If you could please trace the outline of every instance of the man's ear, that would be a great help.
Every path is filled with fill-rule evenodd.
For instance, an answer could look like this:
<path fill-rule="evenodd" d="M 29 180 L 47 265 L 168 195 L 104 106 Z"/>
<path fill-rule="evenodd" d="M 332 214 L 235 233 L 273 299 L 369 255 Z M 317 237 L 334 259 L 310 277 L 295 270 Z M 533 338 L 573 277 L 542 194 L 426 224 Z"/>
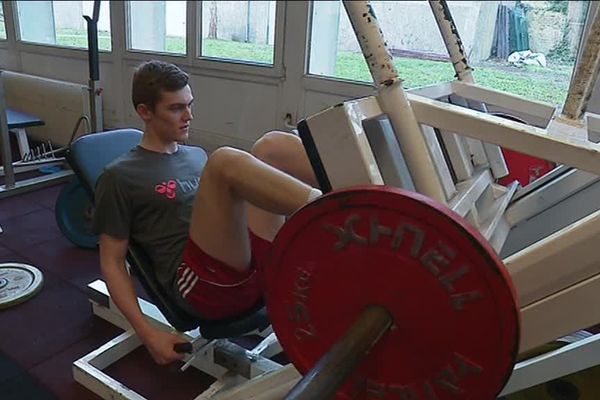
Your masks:
<path fill-rule="evenodd" d="M 142 120 L 147 121 L 150 119 L 153 113 L 151 109 L 145 104 L 142 103 L 137 105 L 136 110 L 138 114 L 141 118 Z"/>

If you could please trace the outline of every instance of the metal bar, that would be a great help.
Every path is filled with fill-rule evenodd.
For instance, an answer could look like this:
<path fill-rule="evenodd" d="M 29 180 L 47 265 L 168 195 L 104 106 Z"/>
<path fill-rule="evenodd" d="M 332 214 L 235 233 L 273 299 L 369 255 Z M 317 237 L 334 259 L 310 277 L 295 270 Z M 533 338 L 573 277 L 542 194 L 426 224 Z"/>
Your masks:
<path fill-rule="evenodd" d="M 133 390 L 125 386 L 102 371 L 105 368 L 126 355 L 136 348 L 141 344 L 137 336 L 131 331 L 126 331 L 114 339 L 73 363 L 73 374 L 75 380 L 86 388 L 104 399 L 127 400 L 145 400 L 145 398 Z"/>
<path fill-rule="evenodd" d="M 420 123 L 499 145 L 526 154 L 567 165 L 600 175 L 600 145 L 584 140 L 580 141 L 566 135 L 554 137 L 549 135 L 546 130 L 487 114 L 426 98 L 408 94 L 415 114 Z"/>
<path fill-rule="evenodd" d="M 458 80 L 470 83 L 474 82 L 472 72 L 472 68 L 469 66 L 466 53 L 461 39 L 447 4 L 445 0 L 429 0 L 429 3 L 450 57 Z"/>
<path fill-rule="evenodd" d="M 597 11 L 594 17 L 594 21 L 589 32 L 583 49 L 582 56 L 576 70 L 570 86 L 563 110 L 562 115 L 566 118 L 572 120 L 577 120 L 581 119 L 593 90 L 594 85 L 600 69 L 600 11 Z"/>
<path fill-rule="evenodd" d="M 219 365 L 231 372 L 234 372 L 247 379 L 251 379 L 270 371 L 278 370 L 282 365 L 265 357 L 259 355 L 257 358 L 251 358 L 246 349 L 225 339 L 221 339 L 216 342 L 214 346 L 213 360 L 215 364 Z"/>
<path fill-rule="evenodd" d="M 470 179 L 460 183 L 457 186 L 458 193 L 457 194 L 448 205 L 453 211 L 464 217 L 467 215 L 470 210 L 474 207 L 476 202 L 481 196 L 487 187 L 491 186 L 492 180 L 491 174 L 487 168 L 480 170 Z"/>
<path fill-rule="evenodd" d="M 0 187 L 0 189 L 8 190 L 15 187 L 15 177 L 12 164 L 12 154 L 9 135 L 6 108 L 2 71 L 0 69 L 0 146 L 2 151 L 2 155 L 4 170 L 5 181 L 4 188 Z"/>
<path fill-rule="evenodd" d="M 530 100 L 524 97 L 480 86 L 470 83 L 454 81 L 451 85 L 453 93 L 468 100 L 472 100 L 477 99 L 487 104 L 498 106 L 502 108 L 515 110 L 540 119 L 544 121 L 543 126 L 545 127 L 551 119 L 555 112 L 555 107 L 542 102 Z"/>
<path fill-rule="evenodd" d="M 212 399 L 215 400 L 237 400 L 241 399 L 264 400 L 269 400 L 282 399 L 289 390 L 302 378 L 292 363 L 287 365 L 276 371 L 269 372 L 261 376 L 241 384 L 231 389 L 217 393 Z"/>
<path fill-rule="evenodd" d="M 20 180 L 10 187 L 5 186 L 5 187 L 0 186 L 0 199 L 25 193 L 31 191 L 65 182 L 71 179 L 73 175 L 73 171 L 69 170 L 60 170 L 62 171 L 50 174 L 22 180 Z M 12 168 L 12 164 L 9 164 L 11 173 L 13 172 Z M 6 170 L 4 170 L 6 176 Z"/>
<path fill-rule="evenodd" d="M 598 359 L 598 354 L 600 354 L 600 333 L 599 334 L 571 343 L 553 351 L 541 355 L 517 364 L 509 381 L 499 396 L 505 396 L 518 391 L 531 387 L 596 366 L 599 364 Z"/>
<path fill-rule="evenodd" d="M 526 196 L 515 197 L 511 206 L 507 211 L 505 216 L 510 225 L 514 226 L 522 222 L 533 218 L 543 212 L 553 207 L 569 197 L 600 181 L 600 177 L 581 170 L 571 169 L 565 167 L 562 174 L 550 180 L 545 179 L 543 187 L 538 185 L 537 190 L 531 192 Z"/>
<path fill-rule="evenodd" d="M 417 191 L 441 202 L 445 202 L 445 195 L 430 154 L 428 148 L 402 86 L 402 82 L 392 61 L 392 57 L 387 47 L 376 16 L 368 1 L 351 1 L 345 0 L 344 5 L 370 70 L 376 87 L 379 93 L 378 100 L 382 109 L 389 117 L 401 147 L 406 153 L 406 160 L 414 180 Z"/>
<path fill-rule="evenodd" d="M 87 15 L 83 16 L 87 23 L 88 59 L 89 73 L 89 81 L 88 85 L 90 105 L 91 132 L 99 132 L 103 130 L 102 97 L 102 89 L 100 81 L 100 75 L 98 35 L 97 27 L 101 3 L 99 0 L 95 0 L 93 6 L 93 14 L 91 18 Z"/>
<path fill-rule="evenodd" d="M 348 331 L 331 348 L 286 396 L 285 400 L 295 400 L 330 399 L 365 357 L 371 349 L 381 338 L 393 324 L 393 320 L 390 314 L 385 308 L 378 306 L 371 306 L 366 309 Z"/>
<path fill-rule="evenodd" d="M 466 52 L 454 21 L 446 1 L 444 0 L 429 0 L 429 3 L 450 57 L 458 80 L 463 82 L 474 83 L 472 69 L 468 63 Z M 494 145 L 487 143 L 483 143 L 484 150 L 494 177 L 501 178 L 509 174 L 508 168 L 501 150 L 499 146 Z M 468 100 L 469 107 L 484 112 L 488 112 L 485 104 L 477 100 Z"/>

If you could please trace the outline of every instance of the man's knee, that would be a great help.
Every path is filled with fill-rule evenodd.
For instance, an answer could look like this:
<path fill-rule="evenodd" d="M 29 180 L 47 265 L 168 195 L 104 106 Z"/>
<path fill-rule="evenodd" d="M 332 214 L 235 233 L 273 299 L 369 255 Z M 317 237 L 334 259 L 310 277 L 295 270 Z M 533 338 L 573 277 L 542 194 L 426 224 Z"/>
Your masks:
<path fill-rule="evenodd" d="M 270 131 L 265 134 L 255 142 L 251 150 L 251 154 L 262 161 L 267 163 L 277 168 L 281 167 L 281 163 L 285 161 L 290 153 L 295 151 L 299 151 L 302 146 L 299 138 L 291 133 L 280 131 Z"/>
<path fill-rule="evenodd" d="M 239 170 L 244 159 L 252 156 L 245 151 L 225 146 L 226 147 L 221 147 L 212 152 L 209 157 L 203 173 L 218 179 L 227 180 Z"/>

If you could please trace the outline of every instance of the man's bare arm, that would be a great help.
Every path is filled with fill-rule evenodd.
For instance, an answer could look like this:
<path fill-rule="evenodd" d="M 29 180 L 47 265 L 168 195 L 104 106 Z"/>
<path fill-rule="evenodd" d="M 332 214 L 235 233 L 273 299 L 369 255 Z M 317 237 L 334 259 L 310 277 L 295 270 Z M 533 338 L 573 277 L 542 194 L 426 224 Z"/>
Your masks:
<path fill-rule="evenodd" d="M 128 239 L 118 239 L 106 234 L 100 234 L 100 261 L 102 273 L 106 282 L 111 298 L 121 312 L 132 326 L 157 363 L 165 364 L 182 359 L 183 355 L 173 352 L 173 344 L 184 342 L 181 338 L 173 334 L 159 330 L 150 324 L 140 309 L 133 282 L 126 269 L 125 263 L 128 245 Z"/>

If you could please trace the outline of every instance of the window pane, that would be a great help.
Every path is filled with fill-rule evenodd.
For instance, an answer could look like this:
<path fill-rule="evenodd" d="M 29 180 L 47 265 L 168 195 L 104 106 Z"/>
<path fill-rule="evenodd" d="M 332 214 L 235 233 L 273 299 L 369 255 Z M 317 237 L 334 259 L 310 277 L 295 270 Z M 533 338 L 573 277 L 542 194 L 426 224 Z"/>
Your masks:
<path fill-rule="evenodd" d="M 24 41 L 43 44 L 82 48 L 87 48 L 87 23 L 83 17 L 85 15 L 92 17 L 93 11 L 93 1 L 18 1 L 17 6 L 20 31 L 20 39 Z M 101 2 L 98 24 L 98 44 L 100 50 L 111 51 L 111 45 L 109 0 Z"/>
<path fill-rule="evenodd" d="M 4 18 L 3 4 L 0 1 L 0 39 L 5 39 L 7 38 L 6 34 Z"/>
<path fill-rule="evenodd" d="M 202 1 L 202 19 L 201 56 L 273 65 L 274 51 L 276 1 Z"/>
<path fill-rule="evenodd" d="M 534 1 L 506 2 L 472 1 L 447 1 L 474 71 L 474 77 L 477 84 L 557 105 L 563 104 L 568 88 L 588 5 L 587 1 Z M 454 71 L 428 2 L 418 1 L 371 1 L 375 12 L 405 87 L 410 88 L 454 80 Z M 344 8 L 340 1 L 314 1 L 313 5 L 309 73 L 317 75 L 368 82 L 372 80 Z"/>
<path fill-rule="evenodd" d="M 129 3 L 130 24 L 129 29 L 129 41 L 130 49 L 141 50 L 165 53 L 186 54 L 186 1 L 133 1 Z"/>

